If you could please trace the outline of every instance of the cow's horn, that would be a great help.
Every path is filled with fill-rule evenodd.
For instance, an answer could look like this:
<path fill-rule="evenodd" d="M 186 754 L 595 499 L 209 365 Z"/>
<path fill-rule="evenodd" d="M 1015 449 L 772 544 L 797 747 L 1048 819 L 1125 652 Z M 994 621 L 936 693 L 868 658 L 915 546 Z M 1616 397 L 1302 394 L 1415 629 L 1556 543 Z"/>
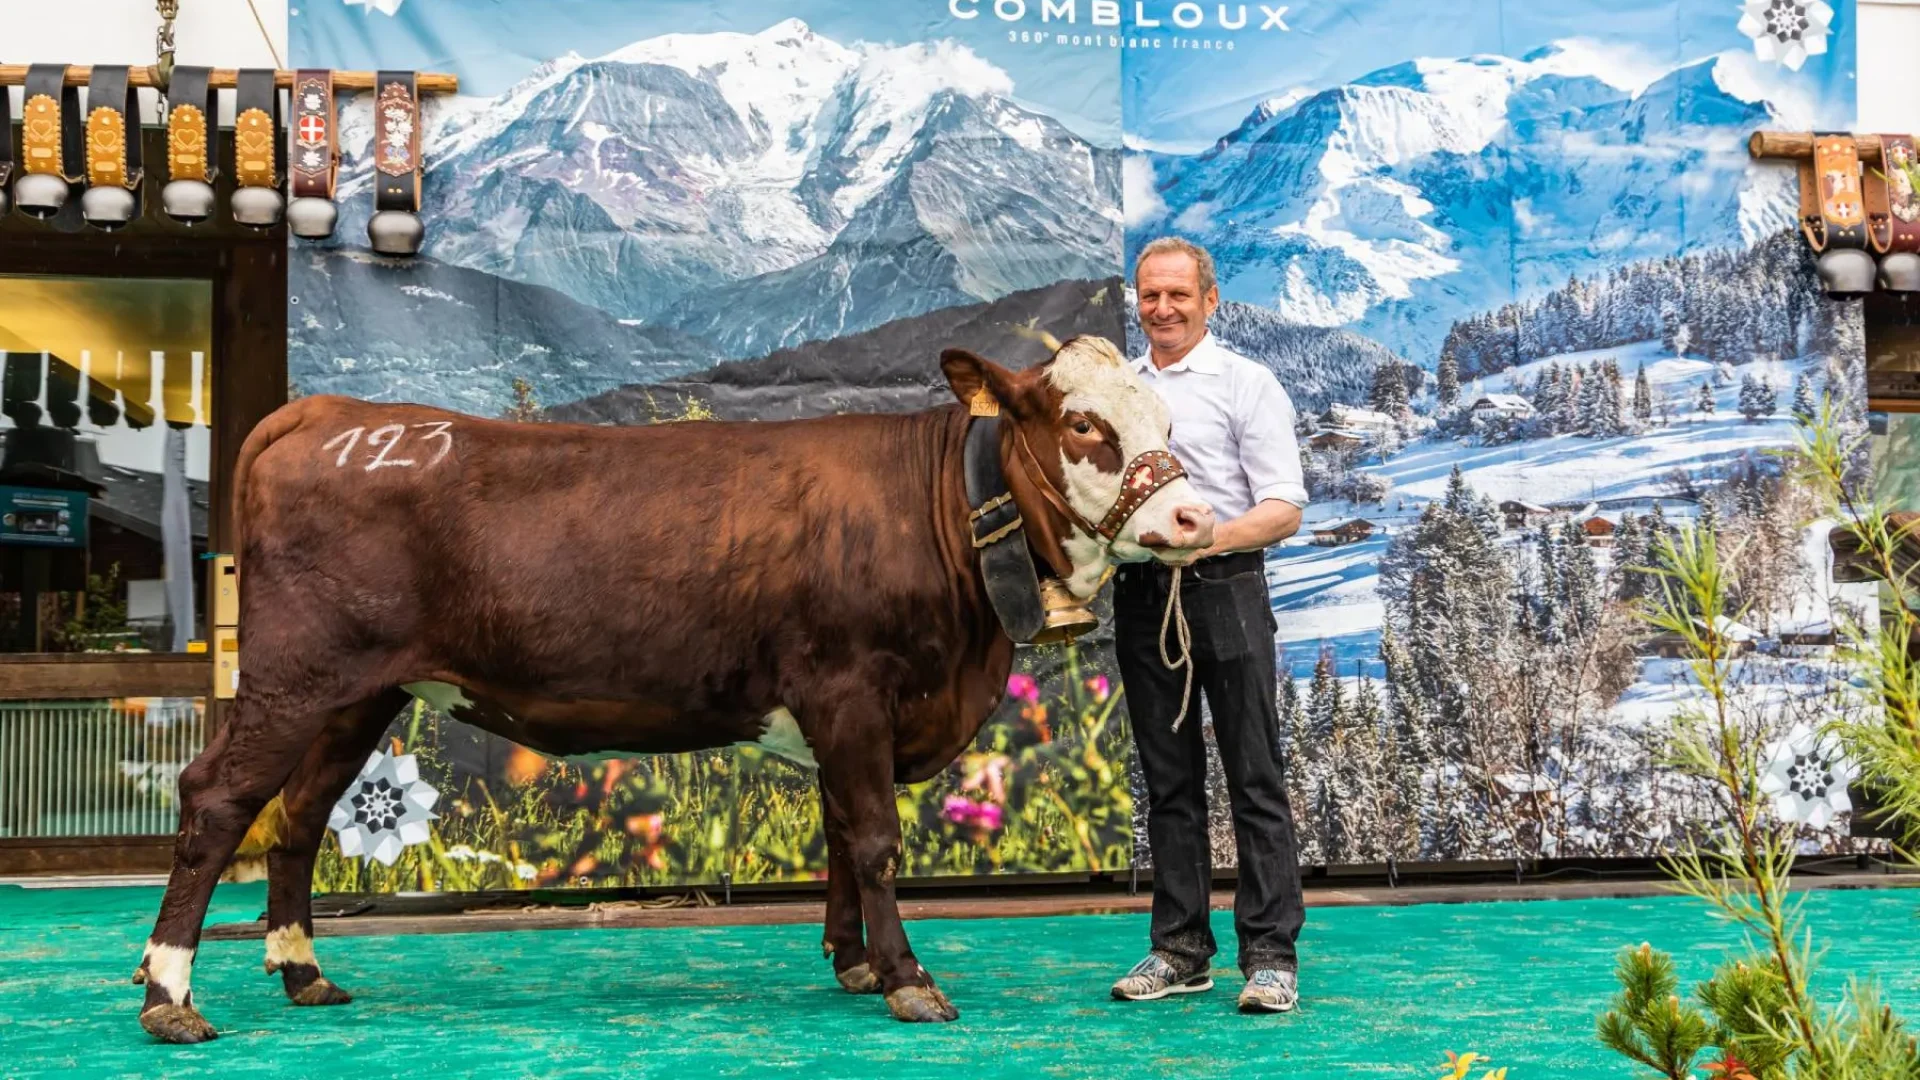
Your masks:
<path fill-rule="evenodd" d="M 1037 341 L 1044 345 L 1051 352 L 1058 352 L 1063 344 L 1048 331 L 1025 325 L 1013 325 L 1013 332 L 1022 337 Z"/>

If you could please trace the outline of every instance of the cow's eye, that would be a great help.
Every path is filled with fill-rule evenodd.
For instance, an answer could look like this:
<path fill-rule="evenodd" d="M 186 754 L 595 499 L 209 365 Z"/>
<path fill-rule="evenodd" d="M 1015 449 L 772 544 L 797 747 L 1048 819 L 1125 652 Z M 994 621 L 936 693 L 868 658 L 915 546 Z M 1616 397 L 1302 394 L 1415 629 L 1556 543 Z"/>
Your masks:
<path fill-rule="evenodd" d="M 1074 424 L 1073 429 L 1077 434 L 1084 436 L 1089 436 L 1093 434 L 1094 427 L 1089 420 L 1081 419 Z"/>

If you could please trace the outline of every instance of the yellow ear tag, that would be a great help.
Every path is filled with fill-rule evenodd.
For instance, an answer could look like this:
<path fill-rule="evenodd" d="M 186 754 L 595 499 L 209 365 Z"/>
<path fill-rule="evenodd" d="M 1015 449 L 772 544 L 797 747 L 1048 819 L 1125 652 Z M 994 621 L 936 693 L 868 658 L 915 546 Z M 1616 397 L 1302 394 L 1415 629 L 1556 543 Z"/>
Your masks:
<path fill-rule="evenodd" d="M 998 402 L 986 388 L 982 386 L 970 400 L 970 415 L 980 417 L 991 417 L 998 416 L 1000 411 Z"/>

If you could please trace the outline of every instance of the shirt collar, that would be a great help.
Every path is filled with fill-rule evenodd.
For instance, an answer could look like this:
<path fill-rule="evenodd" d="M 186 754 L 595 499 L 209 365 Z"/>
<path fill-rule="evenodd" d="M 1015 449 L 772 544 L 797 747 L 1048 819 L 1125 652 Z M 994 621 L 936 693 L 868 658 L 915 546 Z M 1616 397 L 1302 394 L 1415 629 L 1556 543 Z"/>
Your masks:
<path fill-rule="evenodd" d="M 1202 374 L 1218 374 L 1223 370 L 1217 350 L 1217 343 L 1209 330 L 1195 346 L 1178 362 L 1158 371 L 1159 374 L 1170 374 L 1189 370 Z M 1133 362 L 1135 369 L 1140 374 L 1154 373 L 1151 349 Z"/>

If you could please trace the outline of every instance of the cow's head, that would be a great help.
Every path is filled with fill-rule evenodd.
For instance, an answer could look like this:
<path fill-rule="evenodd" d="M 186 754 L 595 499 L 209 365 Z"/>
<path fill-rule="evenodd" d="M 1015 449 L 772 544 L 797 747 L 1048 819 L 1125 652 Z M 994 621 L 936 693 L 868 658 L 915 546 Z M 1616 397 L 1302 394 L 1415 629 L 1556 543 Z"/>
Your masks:
<path fill-rule="evenodd" d="M 1167 408 L 1106 339 L 1087 335 L 1060 344 L 1049 360 L 1017 374 L 963 349 L 944 350 L 941 364 L 952 389 L 963 403 L 974 403 L 983 391 L 997 404 L 1007 429 L 1002 449 L 1005 476 L 1036 549 L 1078 597 L 1094 594 L 1110 562 L 1183 561 L 1213 543 L 1213 511 L 1191 486 L 1168 449 L 1171 422 Z"/>

